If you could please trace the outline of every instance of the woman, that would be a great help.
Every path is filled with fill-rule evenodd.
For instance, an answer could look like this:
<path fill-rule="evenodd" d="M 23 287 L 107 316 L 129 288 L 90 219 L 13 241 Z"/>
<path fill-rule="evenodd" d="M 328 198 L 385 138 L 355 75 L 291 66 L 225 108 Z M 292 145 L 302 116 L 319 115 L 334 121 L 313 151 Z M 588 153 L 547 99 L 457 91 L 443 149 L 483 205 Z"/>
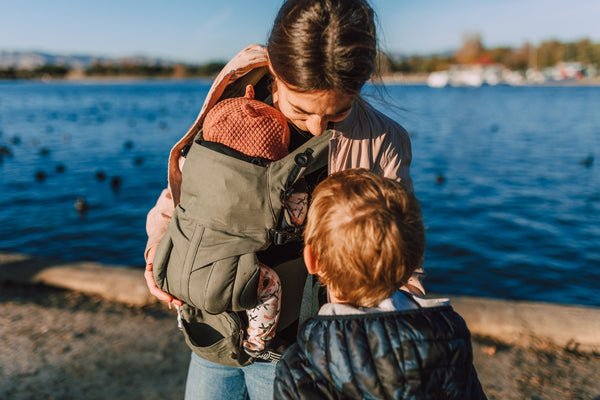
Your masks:
<path fill-rule="evenodd" d="M 328 165 L 329 173 L 351 168 L 362 167 L 402 183 L 412 190 L 409 168 L 411 159 L 410 140 L 405 130 L 392 120 L 376 110 L 359 96 L 362 87 L 375 70 L 377 44 L 373 10 L 365 0 L 288 0 L 282 6 L 274 22 L 266 48 L 256 45 L 249 46 L 230 61 L 215 80 L 195 122 L 184 137 L 172 148 L 169 159 L 168 186 L 161 194 L 156 205 L 148 214 L 147 229 L 149 238 L 145 254 L 147 262 L 146 279 L 151 292 L 160 300 L 180 305 L 181 301 L 158 289 L 152 277 L 152 263 L 157 246 L 165 232 L 174 209 L 180 198 L 182 153 L 200 130 L 206 113 L 221 99 L 243 95 L 247 84 L 253 85 L 258 99 L 271 103 L 285 115 L 292 129 L 290 151 L 313 136 L 321 135 L 326 129 L 332 129 Z M 208 362 L 192 353 L 186 388 L 186 399 L 271 398 L 275 369 L 273 363 L 257 362 L 244 368 L 226 367 Z M 267 251 L 261 260 L 276 270 L 282 282 L 282 312 L 278 327 L 282 337 L 286 327 L 293 328 L 298 317 L 302 286 L 297 284 L 307 274 L 299 258 L 299 248 L 293 247 L 284 250 Z M 407 289 L 422 295 L 422 269 L 409 282 Z M 294 340 L 295 336 L 288 333 L 286 338 Z"/>

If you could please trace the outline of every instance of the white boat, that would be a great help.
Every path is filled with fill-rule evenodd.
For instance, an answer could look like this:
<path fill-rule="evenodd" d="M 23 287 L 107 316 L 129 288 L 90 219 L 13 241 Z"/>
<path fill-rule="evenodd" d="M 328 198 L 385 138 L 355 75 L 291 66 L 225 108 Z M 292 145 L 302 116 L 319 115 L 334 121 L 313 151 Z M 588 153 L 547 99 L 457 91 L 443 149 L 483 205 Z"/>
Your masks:
<path fill-rule="evenodd" d="M 428 86 L 438 88 L 444 87 L 448 85 L 449 79 L 449 75 L 447 71 L 437 71 L 429 74 L 427 81 Z"/>
<path fill-rule="evenodd" d="M 482 85 L 484 81 L 481 68 L 477 67 L 469 67 L 460 65 L 462 66 L 452 66 L 449 71 L 439 71 L 433 72 L 428 76 L 427 83 L 429 87 L 444 87 L 448 85 L 455 87 L 478 87 Z"/>
<path fill-rule="evenodd" d="M 470 71 L 466 70 L 464 71 L 460 71 L 455 73 L 451 75 L 450 84 L 453 86 L 457 86 L 478 87 L 482 86 L 483 82 L 482 74 L 475 71 Z"/>

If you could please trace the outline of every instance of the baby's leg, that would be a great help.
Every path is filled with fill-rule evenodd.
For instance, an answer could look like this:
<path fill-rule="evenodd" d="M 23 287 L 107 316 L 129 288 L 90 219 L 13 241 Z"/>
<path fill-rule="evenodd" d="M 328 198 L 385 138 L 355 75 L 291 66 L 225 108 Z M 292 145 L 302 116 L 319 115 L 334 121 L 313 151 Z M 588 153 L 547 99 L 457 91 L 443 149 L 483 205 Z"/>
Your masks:
<path fill-rule="evenodd" d="M 260 268 L 260 276 L 258 294 L 258 302 L 255 308 L 247 310 L 249 324 L 247 332 L 249 334 L 243 344 L 245 349 L 254 352 L 259 352 L 265 349 L 267 343 L 275 336 L 276 326 L 280 313 L 281 291 L 281 284 L 278 275 L 270 268 L 261 263 Z"/>

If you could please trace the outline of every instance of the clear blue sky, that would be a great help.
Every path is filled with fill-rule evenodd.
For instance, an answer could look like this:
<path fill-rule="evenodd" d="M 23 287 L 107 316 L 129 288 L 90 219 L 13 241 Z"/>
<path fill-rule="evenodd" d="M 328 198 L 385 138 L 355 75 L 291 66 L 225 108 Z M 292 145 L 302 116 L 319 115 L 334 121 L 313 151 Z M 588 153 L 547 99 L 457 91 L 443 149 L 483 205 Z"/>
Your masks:
<path fill-rule="evenodd" d="M 199 62 L 228 59 L 248 43 L 265 43 L 273 19 L 282 1 L 278 0 L 48 0 L 0 0 L 0 50 L 38 50 L 64 54 L 88 54 L 106 56 L 120 56 L 141 55 L 163 57 L 180 61 Z M 370 0 L 379 17 L 382 48 L 388 51 L 407 54 L 441 52 L 459 47 L 464 33 L 479 33 L 486 47 L 505 45 L 517 47 L 527 41 L 535 45 L 549 39 L 572 41 L 586 37 L 600 43 L 600 1 L 590 0 Z"/>

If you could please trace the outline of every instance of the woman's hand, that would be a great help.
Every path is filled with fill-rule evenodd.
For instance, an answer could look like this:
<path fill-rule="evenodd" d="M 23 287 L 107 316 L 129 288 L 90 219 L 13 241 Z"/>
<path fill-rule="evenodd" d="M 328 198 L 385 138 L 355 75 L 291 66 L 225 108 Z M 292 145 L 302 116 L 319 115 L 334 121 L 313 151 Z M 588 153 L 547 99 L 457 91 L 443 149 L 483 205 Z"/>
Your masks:
<path fill-rule="evenodd" d="M 160 289 L 157 285 L 154 279 L 153 272 L 153 262 L 157 247 L 158 246 L 154 246 L 148 251 L 146 268 L 144 274 L 145 279 L 149 290 L 152 295 L 156 297 L 160 300 L 166 302 L 170 304 L 172 303 L 178 306 L 182 306 L 183 302 L 170 294 Z"/>

